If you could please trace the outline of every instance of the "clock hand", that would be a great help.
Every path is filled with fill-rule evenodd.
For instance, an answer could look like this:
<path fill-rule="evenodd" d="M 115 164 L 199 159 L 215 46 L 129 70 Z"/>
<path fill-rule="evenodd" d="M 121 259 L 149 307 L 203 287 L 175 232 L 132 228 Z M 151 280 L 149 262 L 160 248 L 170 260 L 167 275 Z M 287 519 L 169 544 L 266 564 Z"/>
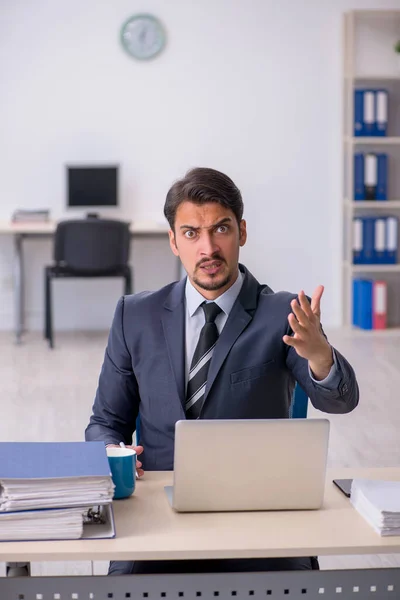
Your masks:
<path fill-rule="evenodd" d="M 139 39 L 140 37 L 140 41 L 143 45 L 145 43 L 146 39 L 146 29 L 144 29 L 140 32 Z"/>

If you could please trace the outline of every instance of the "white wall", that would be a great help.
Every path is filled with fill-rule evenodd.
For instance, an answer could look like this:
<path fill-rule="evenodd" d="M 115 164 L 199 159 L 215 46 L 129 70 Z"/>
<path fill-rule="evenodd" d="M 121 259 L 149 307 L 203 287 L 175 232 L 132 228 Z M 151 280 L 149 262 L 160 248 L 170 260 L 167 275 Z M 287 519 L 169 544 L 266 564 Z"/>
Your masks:
<path fill-rule="evenodd" d="M 341 173 L 341 12 L 354 8 L 399 8 L 399 0 L 203 0 L 195 4 L 184 0 L 45 1 L 5 0 L 0 9 L 0 82 L 0 159 L 1 185 L 0 219 L 8 219 L 15 207 L 50 207 L 55 218 L 64 215 L 63 165 L 67 162 L 115 161 L 122 164 L 122 214 L 133 219 L 162 218 L 162 205 L 171 182 L 192 166 L 210 166 L 227 172 L 242 190 L 250 236 L 241 258 L 260 280 L 275 288 L 311 292 L 320 281 L 326 286 L 323 308 L 323 323 L 330 326 L 340 324 L 340 276 L 341 242 L 340 219 Z M 121 287 L 113 282 L 69 282 L 56 283 L 57 327 L 107 328 Z M 169 37 L 167 50 L 153 62 L 138 63 L 124 54 L 119 44 L 119 28 L 128 16 L 144 10 L 162 18 Z M 136 289 L 156 289 L 174 277 L 174 261 L 163 241 L 154 245 L 139 241 L 135 249 Z M 50 258 L 50 242 L 29 243 L 27 255 L 28 288 L 27 293 L 28 325 L 40 327 L 42 318 L 42 267 Z M 12 240 L 0 238 L 0 328 L 12 327 Z"/>

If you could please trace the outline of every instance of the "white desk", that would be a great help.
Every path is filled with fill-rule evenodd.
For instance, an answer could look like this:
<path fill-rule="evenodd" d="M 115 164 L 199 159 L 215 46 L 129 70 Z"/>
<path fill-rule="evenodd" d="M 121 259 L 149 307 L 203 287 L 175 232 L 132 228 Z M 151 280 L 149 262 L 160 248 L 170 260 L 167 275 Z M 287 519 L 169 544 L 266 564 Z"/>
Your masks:
<path fill-rule="evenodd" d="M 131 499 L 114 502 L 117 537 L 111 540 L 0 543 L 0 560 L 5 562 L 79 560 L 136 560 L 269 557 L 395 553 L 400 552 L 400 537 L 380 537 L 372 528 L 352 507 L 349 501 L 332 483 L 333 478 L 363 477 L 367 478 L 400 480 L 400 468 L 354 470 L 350 469 L 328 470 L 324 506 L 319 511 L 299 511 L 232 513 L 176 514 L 169 505 L 163 488 L 172 482 L 171 472 L 147 473 Z M 69 590 L 69 599 L 72 592 L 95 590 L 94 598 L 126 598 L 125 593 L 136 593 L 131 598 L 143 598 L 142 593 L 149 593 L 149 598 L 159 598 L 168 589 L 168 598 L 179 598 L 179 590 L 185 590 L 184 597 L 195 598 L 195 589 L 208 590 L 206 598 L 213 596 L 212 589 L 221 591 L 221 597 L 230 598 L 232 589 L 240 589 L 239 597 L 257 596 L 265 598 L 265 589 L 278 590 L 271 600 L 286 597 L 285 588 L 290 590 L 290 600 L 304 599 L 304 589 L 308 590 L 306 600 L 354 599 L 379 598 L 397 600 L 400 596 L 400 569 L 375 570 L 307 572 L 189 576 L 133 576 L 101 578 L 52 578 L 31 578 L 30 589 L 46 590 L 50 580 L 55 580 L 59 588 L 51 588 L 55 594 L 62 585 Z M 15 582 L 5 583 L 0 580 L 0 589 L 17 590 Z M 27 583 L 21 583 L 20 594 L 26 589 Z M 322 587 L 327 590 L 324 596 L 319 595 Z M 368 588 L 377 587 L 379 594 Z M 359 587 L 359 594 L 354 592 L 353 587 Z M 339 586 L 344 593 L 336 591 Z"/>
<path fill-rule="evenodd" d="M 24 273 L 23 240 L 29 238 L 37 239 L 46 238 L 50 238 L 54 235 L 57 224 L 56 222 L 31 223 L 20 223 L 16 224 L 9 222 L 0 222 L 0 235 L 12 236 L 14 240 L 15 252 L 15 264 L 14 268 L 15 288 L 15 331 L 17 343 L 20 343 L 24 327 Z M 158 237 L 166 238 L 168 230 L 168 226 L 155 223 L 155 222 L 139 222 L 132 222 L 130 229 L 132 237 L 140 237 L 151 238 Z M 177 265 L 177 279 L 180 279 L 180 262 L 178 258 Z"/>
<path fill-rule="evenodd" d="M 0 234 L 15 235 L 19 234 L 26 235 L 52 235 L 55 233 L 57 222 L 51 221 L 40 223 L 14 223 L 6 221 L 0 221 Z M 168 231 L 168 226 L 151 221 L 139 221 L 131 223 L 130 230 L 132 235 L 142 235 L 151 237 L 153 236 L 166 235 Z"/>
<path fill-rule="evenodd" d="M 241 558 L 394 553 L 400 553 L 400 537 L 380 537 L 366 521 L 353 508 L 349 501 L 331 481 L 335 478 L 363 477 L 379 479 L 400 480 L 400 468 L 365 470 L 328 470 L 324 505 L 322 510 L 219 513 L 177 513 L 172 510 L 165 495 L 164 486 L 172 483 L 172 472 L 147 472 L 143 480 L 137 483 L 135 494 L 130 499 L 114 502 L 117 538 L 109 540 L 101 540 L 0 543 L 0 560 L 5 562 L 75 560 L 144 560 Z"/>

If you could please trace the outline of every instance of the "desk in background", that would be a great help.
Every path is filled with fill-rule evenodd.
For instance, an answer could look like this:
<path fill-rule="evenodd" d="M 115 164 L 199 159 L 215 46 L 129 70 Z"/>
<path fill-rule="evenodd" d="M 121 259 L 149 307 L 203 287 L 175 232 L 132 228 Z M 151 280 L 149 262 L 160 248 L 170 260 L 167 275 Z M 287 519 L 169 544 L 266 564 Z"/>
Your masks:
<path fill-rule="evenodd" d="M 328 470 L 324 505 L 321 510 L 224 513 L 176 513 L 171 509 L 163 488 L 172 482 L 172 472 L 149 472 L 139 481 L 132 499 L 114 502 L 117 534 L 116 539 L 90 541 L 4 542 L 0 544 L 0 561 L 11 562 L 35 561 L 118 560 L 151 560 L 225 558 L 240 558 L 400 553 L 400 537 L 380 537 L 352 506 L 349 501 L 332 483 L 332 479 L 353 477 L 400 480 L 400 468 L 382 469 L 346 469 Z M 71 598 L 71 592 L 86 598 L 162 598 L 196 598 L 196 590 L 205 598 L 218 596 L 231 598 L 232 590 L 237 591 L 236 599 L 252 596 L 265 598 L 269 589 L 271 599 L 338 600 L 362 600 L 368 598 L 397 600 L 400 596 L 400 568 L 374 570 L 324 571 L 291 572 L 287 573 L 146 576 L 54 578 L 31 578 L 28 582 L 0 579 L 0 592 L 4 590 L 10 592 L 9 598 L 18 598 L 25 590 L 39 594 L 52 598 L 63 590 L 70 595 L 58 596 Z"/>
<path fill-rule="evenodd" d="M 35 239 L 52 238 L 56 229 L 57 223 L 52 221 L 40 223 L 22 223 L 16 224 L 9 222 L 0 222 L 0 235 L 12 236 L 14 240 L 15 254 L 14 277 L 15 282 L 14 286 L 15 302 L 15 332 L 17 344 L 21 342 L 22 335 L 24 328 L 25 305 L 24 290 L 25 285 L 24 270 L 23 241 L 28 238 Z M 133 222 L 130 228 L 132 237 L 151 238 L 163 238 L 167 239 L 168 226 L 155 223 L 156 222 Z M 181 278 L 181 266 L 179 258 L 177 259 L 176 276 L 177 280 Z"/>

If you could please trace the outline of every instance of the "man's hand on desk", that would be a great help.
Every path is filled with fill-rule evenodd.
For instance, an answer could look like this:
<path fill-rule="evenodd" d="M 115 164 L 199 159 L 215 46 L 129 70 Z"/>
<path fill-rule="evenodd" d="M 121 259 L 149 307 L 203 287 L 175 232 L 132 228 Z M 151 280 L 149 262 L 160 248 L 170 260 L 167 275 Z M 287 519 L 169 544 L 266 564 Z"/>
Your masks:
<path fill-rule="evenodd" d="M 127 445 L 124 447 L 134 450 L 138 456 L 143 453 L 143 446 L 139 446 Z M 142 467 L 142 463 L 141 462 L 137 460 L 136 463 L 136 469 L 139 476 L 141 478 L 144 474 L 144 470 L 140 467 Z M 109 448 L 109 447 L 113 448 L 117 448 L 121 447 L 117 444 L 107 444 L 106 447 Z"/>
<path fill-rule="evenodd" d="M 288 345 L 294 347 L 298 355 L 308 360 L 310 368 L 316 380 L 322 380 L 327 377 L 334 362 L 333 357 L 332 349 L 330 345 L 323 334 L 320 323 L 320 318 L 321 314 L 320 303 L 324 288 L 321 284 L 315 290 L 310 304 L 303 290 L 298 294 L 298 300 L 294 299 L 291 303 L 291 307 L 293 311 L 288 317 L 289 324 L 293 332 L 293 336 L 283 335 L 283 341 Z"/>

